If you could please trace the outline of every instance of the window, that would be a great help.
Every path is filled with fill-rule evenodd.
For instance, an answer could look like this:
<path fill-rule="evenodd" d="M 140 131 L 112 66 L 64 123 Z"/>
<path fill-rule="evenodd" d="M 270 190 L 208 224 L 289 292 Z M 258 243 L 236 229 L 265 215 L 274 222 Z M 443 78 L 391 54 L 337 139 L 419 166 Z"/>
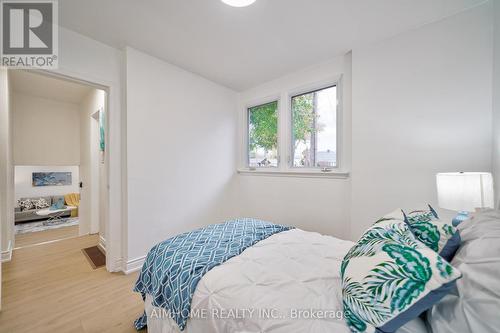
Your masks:
<path fill-rule="evenodd" d="M 292 153 L 293 159 L 291 162 L 292 167 L 313 168 L 333 168 L 337 167 L 337 86 L 329 87 L 294 96 L 291 98 L 292 128 Z"/>
<path fill-rule="evenodd" d="M 265 167 L 278 167 L 278 101 L 274 101 L 272 102 L 248 108 L 248 164 L 250 168 Z"/>
<path fill-rule="evenodd" d="M 238 167 L 238 173 L 246 175 L 254 175 L 279 177 L 334 178 L 345 179 L 349 177 L 349 173 L 342 162 L 342 75 L 318 82 L 309 83 L 299 88 L 285 89 L 261 92 L 266 95 L 258 96 L 261 102 L 252 102 L 238 114 L 242 117 L 240 132 L 242 136 Z M 288 163 L 281 163 L 283 155 Z M 265 96 L 275 96 L 270 98 Z"/>

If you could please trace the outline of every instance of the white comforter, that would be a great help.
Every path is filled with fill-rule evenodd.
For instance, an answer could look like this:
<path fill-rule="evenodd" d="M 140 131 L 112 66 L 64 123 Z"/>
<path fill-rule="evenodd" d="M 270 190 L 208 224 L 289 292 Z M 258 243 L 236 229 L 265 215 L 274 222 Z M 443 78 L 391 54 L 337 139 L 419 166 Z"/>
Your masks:
<path fill-rule="evenodd" d="M 274 235 L 245 250 L 242 254 L 209 271 L 199 282 L 191 304 L 191 313 L 195 317 L 188 320 L 184 333 L 267 332 L 285 333 L 296 332 L 327 332 L 346 333 L 350 332 L 342 317 L 341 287 L 339 275 L 341 260 L 354 243 L 296 229 Z M 146 312 L 148 316 L 148 333 L 167 333 L 180 332 L 177 325 L 163 310 L 151 306 L 151 301 L 149 296 L 146 300 Z M 303 310 L 301 317 L 322 316 L 326 318 L 299 318 L 299 310 Z"/>
<path fill-rule="evenodd" d="M 274 235 L 247 249 L 241 254 L 208 272 L 200 281 L 193 296 L 191 307 L 192 318 L 188 320 L 184 333 L 245 333 L 262 332 L 285 333 L 351 333 L 342 316 L 342 306 L 340 268 L 343 257 L 355 243 L 316 233 L 296 229 Z M 151 298 L 148 294 L 145 307 L 148 318 L 148 333 L 176 333 L 180 332 L 176 323 L 169 317 L 167 312 L 151 305 Z M 423 323 L 417 318 L 398 331 L 398 333 L 415 332 L 427 332 Z"/>

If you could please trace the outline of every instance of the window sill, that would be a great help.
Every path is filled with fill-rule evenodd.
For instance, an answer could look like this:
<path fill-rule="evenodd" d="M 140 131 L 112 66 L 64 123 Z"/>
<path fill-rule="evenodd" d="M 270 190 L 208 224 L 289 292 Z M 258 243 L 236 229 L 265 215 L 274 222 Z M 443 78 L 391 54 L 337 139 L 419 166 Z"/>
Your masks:
<path fill-rule="evenodd" d="M 294 169 L 284 171 L 279 169 L 263 168 L 252 170 L 248 168 L 240 168 L 236 171 L 241 175 L 265 176 L 280 177 L 286 177 L 309 178 L 318 178 L 341 179 L 345 179 L 349 178 L 349 172 L 345 172 L 334 170 L 328 172 L 324 172 L 319 170 L 292 170 Z"/>

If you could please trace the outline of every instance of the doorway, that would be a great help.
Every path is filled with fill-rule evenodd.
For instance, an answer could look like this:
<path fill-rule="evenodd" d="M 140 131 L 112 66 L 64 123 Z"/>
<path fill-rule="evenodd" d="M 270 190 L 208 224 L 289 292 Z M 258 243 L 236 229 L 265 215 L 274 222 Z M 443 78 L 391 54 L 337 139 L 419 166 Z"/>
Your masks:
<path fill-rule="evenodd" d="M 91 234 L 99 234 L 99 246 L 105 254 L 107 200 L 107 171 L 106 154 L 107 114 L 106 110 L 107 100 L 106 91 L 88 83 L 70 80 L 41 72 L 15 70 L 10 72 L 12 91 L 12 145 L 14 169 L 15 212 L 14 225 L 14 250 L 25 247 Z"/>

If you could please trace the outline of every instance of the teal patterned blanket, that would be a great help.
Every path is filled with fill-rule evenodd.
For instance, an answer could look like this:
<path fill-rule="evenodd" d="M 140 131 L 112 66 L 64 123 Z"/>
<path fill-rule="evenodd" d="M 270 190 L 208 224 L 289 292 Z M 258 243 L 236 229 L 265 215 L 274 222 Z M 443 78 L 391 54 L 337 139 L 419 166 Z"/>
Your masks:
<path fill-rule="evenodd" d="M 147 293 L 152 296 L 152 305 L 169 310 L 171 317 L 176 321 L 181 331 L 185 328 L 190 311 L 192 298 L 199 281 L 209 270 L 240 254 L 249 247 L 277 233 L 292 229 L 291 227 L 283 226 L 260 220 L 247 218 L 233 220 L 220 224 L 212 225 L 179 235 L 162 242 L 153 247 L 148 254 L 133 291 L 140 292 L 144 300 Z M 145 313 L 135 321 L 135 327 L 139 330 L 147 326 L 147 318 Z"/>

